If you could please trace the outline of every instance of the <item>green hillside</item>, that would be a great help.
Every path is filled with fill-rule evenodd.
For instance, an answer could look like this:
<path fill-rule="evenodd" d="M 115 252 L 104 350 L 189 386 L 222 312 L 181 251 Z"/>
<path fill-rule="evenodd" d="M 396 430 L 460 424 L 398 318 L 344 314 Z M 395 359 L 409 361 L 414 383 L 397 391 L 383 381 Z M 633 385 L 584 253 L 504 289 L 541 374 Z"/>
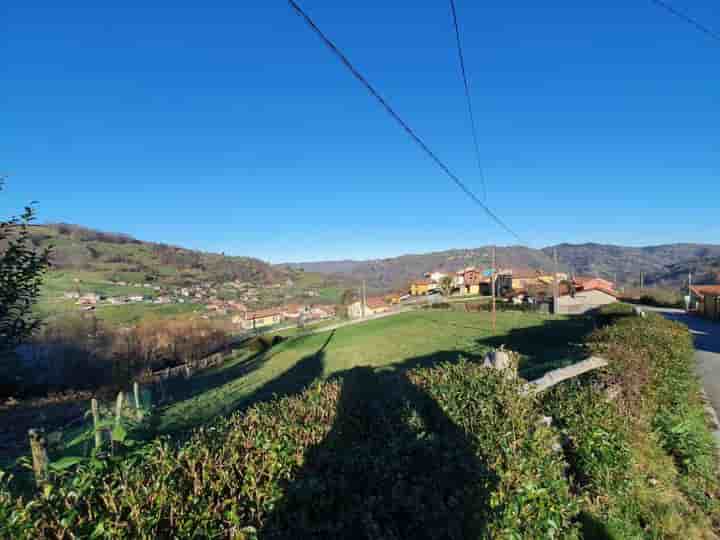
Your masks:
<path fill-rule="evenodd" d="M 169 317 L 202 310 L 204 304 L 213 299 L 240 301 L 253 310 L 293 302 L 336 303 L 345 288 L 356 285 L 352 279 L 274 266 L 255 258 L 202 252 L 159 243 L 141 241 L 126 235 L 97 231 L 77 225 L 51 224 L 31 226 L 31 240 L 37 248 L 52 246 L 52 269 L 45 277 L 40 300 L 35 310 L 45 319 L 80 310 L 73 295 L 96 294 L 108 299 L 115 298 L 141 297 L 143 301 L 130 305 L 108 305 L 108 301 L 96 306 L 96 316 L 111 323 L 132 324 L 147 316 Z M 169 305 L 158 305 L 151 303 L 159 297 L 165 298 Z M 191 294 L 183 295 L 182 289 L 192 288 Z"/>

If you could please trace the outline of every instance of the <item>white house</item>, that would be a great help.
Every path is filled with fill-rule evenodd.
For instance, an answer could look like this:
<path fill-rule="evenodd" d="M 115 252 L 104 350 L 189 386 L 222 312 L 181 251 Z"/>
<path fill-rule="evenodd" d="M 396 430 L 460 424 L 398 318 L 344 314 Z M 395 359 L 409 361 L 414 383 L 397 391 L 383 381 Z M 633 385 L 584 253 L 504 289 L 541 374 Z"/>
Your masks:
<path fill-rule="evenodd" d="M 574 297 L 569 294 L 561 295 L 558 299 L 558 304 L 556 310 L 557 314 L 582 314 L 605 305 L 618 302 L 618 299 L 615 292 L 609 290 L 598 288 L 591 288 L 577 292 Z"/>

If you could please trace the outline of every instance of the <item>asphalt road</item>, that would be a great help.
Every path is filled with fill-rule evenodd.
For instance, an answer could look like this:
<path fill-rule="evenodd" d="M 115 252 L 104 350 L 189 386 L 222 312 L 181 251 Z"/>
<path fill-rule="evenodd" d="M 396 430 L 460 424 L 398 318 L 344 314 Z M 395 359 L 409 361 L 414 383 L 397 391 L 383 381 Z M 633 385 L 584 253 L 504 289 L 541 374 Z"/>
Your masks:
<path fill-rule="evenodd" d="M 694 337 L 696 351 L 695 355 L 697 372 L 701 379 L 710 403 L 715 412 L 720 414 L 720 323 L 701 318 L 693 315 L 689 315 L 682 310 L 649 308 L 642 308 L 648 311 L 655 311 L 660 312 L 667 318 L 678 321 L 687 325 L 691 331 Z M 720 438 L 720 431 L 715 431 L 716 438 Z"/>

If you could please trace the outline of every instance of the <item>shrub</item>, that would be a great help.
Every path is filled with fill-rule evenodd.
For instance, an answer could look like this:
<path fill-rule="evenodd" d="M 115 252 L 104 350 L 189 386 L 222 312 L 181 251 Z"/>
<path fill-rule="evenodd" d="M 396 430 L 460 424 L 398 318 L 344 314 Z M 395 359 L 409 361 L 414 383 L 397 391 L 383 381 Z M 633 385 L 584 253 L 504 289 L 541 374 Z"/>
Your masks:
<path fill-rule="evenodd" d="M 601 327 L 607 326 L 616 322 L 622 318 L 636 316 L 635 307 L 629 304 L 619 302 L 617 303 L 608 304 L 595 310 L 593 314 L 598 325 Z"/>
<path fill-rule="evenodd" d="M 694 371 L 693 342 L 687 327 L 654 314 L 643 317 L 629 317 L 621 315 L 625 308 L 613 308 L 617 317 L 614 323 L 594 332 L 587 341 L 591 352 L 609 359 L 610 364 L 602 374 L 584 379 L 594 381 L 594 386 L 583 390 L 599 395 L 600 404 L 567 397 L 565 412 L 557 402 L 553 407 L 567 426 L 583 427 L 586 417 L 593 418 L 580 432 L 587 441 L 593 439 L 593 430 L 605 423 L 627 424 L 634 434 L 634 444 L 647 454 L 652 446 L 660 446 L 675 462 L 677 468 L 672 477 L 673 488 L 682 492 L 692 504 L 716 520 L 719 512 L 717 498 L 719 491 L 714 443 L 705 418 L 702 404 L 699 399 L 699 385 Z M 618 503 L 619 508 L 627 508 L 626 520 L 640 522 L 660 511 L 667 512 L 668 505 L 653 507 L 652 498 L 635 497 L 633 504 Z M 612 481 L 607 487 L 607 496 L 623 498 Z M 582 422 L 568 420 L 568 411 L 574 410 Z M 682 505 L 675 507 L 687 509 L 673 511 L 674 515 L 693 512 Z M 586 464 L 581 470 L 592 477 L 592 469 Z M 606 403 L 605 395 L 615 396 L 613 403 Z M 634 490 L 642 493 L 641 485 L 636 483 Z M 593 411 L 603 411 L 598 416 Z"/>
<path fill-rule="evenodd" d="M 542 422 L 534 398 L 521 394 L 523 381 L 519 379 L 507 379 L 502 372 L 463 362 L 454 365 L 446 364 L 440 368 L 414 372 L 410 378 L 436 400 L 447 416 L 471 437 L 477 453 L 485 463 L 490 464 L 495 477 L 490 503 L 491 512 L 486 531 L 488 538 L 535 538 L 574 537 L 576 532 L 571 522 L 578 509 L 569 492 L 562 456 L 553 450 L 554 432 Z"/>
<path fill-rule="evenodd" d="M 636 288 L 626 289 L 622 294 L 623 300 L 628 302 L 660 307 L 684 308 L 685 306 L 682 292 L 673 289 L 661 288 L 642 289 Z"/>
<path fill-rule="evenodd" d="M 577 533 L 571 521 L 576 511 L 563 471 L 562 457 L 552 450 L 553 432 L 539 420 L 533 397 L 518 398 L 519 381 L 505 379 L 501 373 L 463 362 L 399 375 L 384 375 L 367 368 L 356 368 L 339 380 L 315 384 L 300 395 L 260 404 L 195 432 L 190 440 L 178 448 L 161 440 L 122 460 L 109 460 L 80 466 L 72 476 L 30 500 L 13 499 L 6 489 L 0 489 L 0 537 L 25 538 L 148 538 L 161 537 L 246 538 L 253 530 L 268 538 L 573 538 Z"/>

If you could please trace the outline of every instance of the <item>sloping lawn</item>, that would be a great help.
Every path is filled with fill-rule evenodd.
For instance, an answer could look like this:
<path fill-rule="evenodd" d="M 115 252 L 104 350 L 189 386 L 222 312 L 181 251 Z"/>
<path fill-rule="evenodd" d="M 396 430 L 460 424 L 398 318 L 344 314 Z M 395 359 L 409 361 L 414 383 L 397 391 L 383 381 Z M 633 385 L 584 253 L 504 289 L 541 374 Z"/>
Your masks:
<path fill-rule="evenodd" d="M 544 315 L 514 312 L 498 313 L 496 333 L 492 331 L 490 315 L 486 313 L 469 313 L 453 310 L 428 310 L 406 313 L 308 336 L 293 337 L 265 352 L 252 355 L 243 353 L 234 361 L 180 384 L 192 385 L 191 391 L 181 386 L 175 389 L 177 397 L 190 395 L 159 411 L 156 428 L 163 433 L 171 433 L 200 425 L 220 414 L 225 414 L 239 407 L 277 395 L 283 396 L 297 393 L 315 379 L 326 378 L 358 366 L 368 366 L 380 369 L 405 369 L 421 366 L 430 366 L 443 361 L 455 361 L 461 356 L 477 361 L 489 350 L 502 344 L 523 354 L 520 373 L 530 378 L 540 376 L 545 370 L 575 362 L 585 355 L 571 344 L 580 341 L 589 329 L 588 322 L 582 319 L 555 318 Z"/>

